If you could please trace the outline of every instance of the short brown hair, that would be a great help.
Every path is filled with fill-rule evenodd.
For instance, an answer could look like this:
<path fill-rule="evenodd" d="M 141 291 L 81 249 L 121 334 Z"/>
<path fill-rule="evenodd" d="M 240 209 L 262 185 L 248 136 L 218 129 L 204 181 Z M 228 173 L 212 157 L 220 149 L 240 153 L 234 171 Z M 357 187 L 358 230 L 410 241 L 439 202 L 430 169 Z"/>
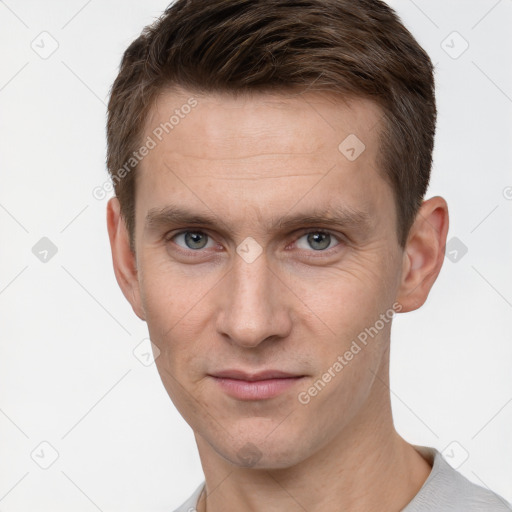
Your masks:
<path fill-rule="evenodd" d="M 381 107 L 383 115 L 378 162 L 378 169 L 393 189 L 398 220 L 397 237 L 402 249 L 429 184 L 437 112 L 435 102 L 433 67 L 431 60 L 390 7 L 380 0 L 177 0 L 127 48 L 123 56 L 118 76 L 112 86 L 108 108 L 107 137 L 107 164 L 133 246 L 135 222 L 135 196 L 136 168 L 119 176 L 118 172 L 142 143 L 146 120 L 159 92 L 173 86 L 202 93 L 246 93 L 290 91 L 299 88 L 318 90 L 371 99 Z"/>

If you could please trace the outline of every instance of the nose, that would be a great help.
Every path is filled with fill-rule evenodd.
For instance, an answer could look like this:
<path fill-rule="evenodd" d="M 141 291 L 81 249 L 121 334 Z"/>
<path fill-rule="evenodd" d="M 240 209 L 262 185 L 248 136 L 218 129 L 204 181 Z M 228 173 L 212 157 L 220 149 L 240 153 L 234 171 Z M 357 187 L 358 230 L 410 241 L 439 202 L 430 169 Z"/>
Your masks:
<path fill-rule="evenodd" d="M 225 277 L 219 290 L 219 312 L 217 318 L 217 331 L 239 347 L 252 348 L 256 347 L 266 340 L 286 337 L 291 332 L 292 322 L 290 316 L 290 292 L 276 275 L 276 271 L 270 268 L 263 252 L 256 260 L 249 263 L 242 258 L 236 255 L 231 271 Z"/>

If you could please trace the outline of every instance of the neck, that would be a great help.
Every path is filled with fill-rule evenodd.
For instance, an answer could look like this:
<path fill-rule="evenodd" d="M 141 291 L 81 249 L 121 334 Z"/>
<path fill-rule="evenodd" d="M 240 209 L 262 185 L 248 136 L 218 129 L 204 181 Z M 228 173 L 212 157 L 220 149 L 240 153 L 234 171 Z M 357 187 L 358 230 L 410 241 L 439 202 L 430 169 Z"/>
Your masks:
<path fill-rule="evenodd" d="M 202 495 L 197 507 L 198 512 L 227 512 L 243 510 L 257 512 L 297 511 L 320 512 L 355 512 L 400 511 L 412 500 L 430 474 L 431 466 L 413 447 L 399 436 L 393 427 L 388 380 L 388 365 L 384 364 L 377 375 L 371 392 L 357 416 L 336 438 L 310 457 L 291 467 L 276 469 L 254 469 L 238 468 L 218 455 L 202 437 L 196 434 L 196 439 L 206 480 L 206 497 Z"/>

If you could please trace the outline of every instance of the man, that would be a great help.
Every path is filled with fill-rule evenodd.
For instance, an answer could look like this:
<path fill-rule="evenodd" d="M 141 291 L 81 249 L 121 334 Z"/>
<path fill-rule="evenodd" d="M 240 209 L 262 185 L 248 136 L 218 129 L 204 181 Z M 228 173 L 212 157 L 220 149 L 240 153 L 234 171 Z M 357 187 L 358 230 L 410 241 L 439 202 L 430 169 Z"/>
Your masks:
<path fill-rule="evenodd" d="M 107 218 L 116 279 L 137 315 L 147 322 L 159 373 L 170 398 L 194 431 L 206 480 L 177 511 L 407 511 L 512 511 L 501 497 L 472 483 L 451 468 L 436 449 L 408 444 L 395 430 L 391 412 L 389 381 L 390 328 L 394 313 L 412 311 L 422 306 L 441 269 L 448 228 L 448 207 L 443 197 L 424 198 L 429 182 L 436 117 L 433 71 L 430 59 L 385 3 L 367 0 L 178 0 L 127 49 L 111 92 L 108 123 L 108 165 L 117 195 L 109 201 Z"/>

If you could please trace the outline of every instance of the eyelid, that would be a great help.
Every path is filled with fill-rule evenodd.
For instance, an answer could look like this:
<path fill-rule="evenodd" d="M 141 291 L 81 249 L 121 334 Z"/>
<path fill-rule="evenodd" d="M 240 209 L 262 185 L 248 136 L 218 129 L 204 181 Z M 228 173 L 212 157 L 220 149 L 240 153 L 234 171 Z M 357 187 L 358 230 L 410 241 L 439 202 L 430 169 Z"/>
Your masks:
<path fill-rule="evenodd" d="M 312 227 L 314 228 L 303 228 L 298 230 L 294 233 L 295 235 L 300 234 L 300 236 L 304 236 L 305 234 L 316 233 L 322 233 L 329 234 L 337 238 L 341 238 L 341 234 L 326 228 L 318 228 Z"/>

